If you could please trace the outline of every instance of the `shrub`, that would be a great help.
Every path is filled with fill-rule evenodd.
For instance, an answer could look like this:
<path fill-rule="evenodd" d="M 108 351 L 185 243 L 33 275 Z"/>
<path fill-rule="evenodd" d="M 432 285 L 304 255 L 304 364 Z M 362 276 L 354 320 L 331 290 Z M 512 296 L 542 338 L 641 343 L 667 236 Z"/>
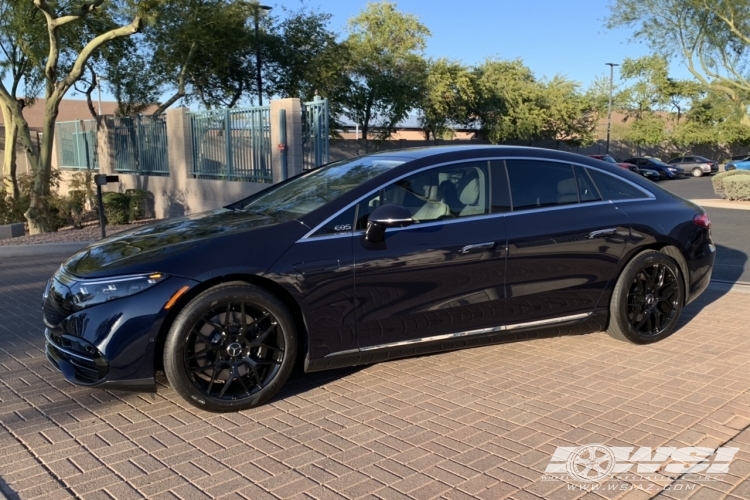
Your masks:
<path fill-rule="evenodd" d="M 67 196 L 57 198 L 57 204 L 60 215 L 68 225 L 71 225 L 75 228 L 79 229 L 83 227 L 83 216 L 85 208 L 87 194 L 85 190 L 70 190 Z"/>
<path fill-rule="evenodd" d="M 723 198 L 727 198 L 725 191 L 725 180 L 734 176 L 739 176 L 737 175 L 745 176 L 750 175 L 750 171 L 746 170 L 732 170 L 730 171 L 724 172 L 717 174 L 712 178 L 712 182 L 715 193 Z"/>
<path fill-rule="evenodd" d="M 127 189 L 125 193 L 129 198 L 129 216 L 130 220 L 138 220 L 146 218 L 148 215 L 148 198 L 150 193 L 148 191 L 137 189 Z"/>
<path fill-rule="evenodd" d="M 0 191 L 0 224 L 25 223 L 26 221 L 24 214 L 29 206 L 29 200 L 28 196 L 21 195 L 19 198 L 15 198 Z"/>
<path fill-rule="evenodd" d="M 108 224 L 126 224 L 129 222 L 130 206 L 130 199 L 126 194 L 114 192 L 103 193 L 103 206 L 105 218 Z"/>
<path fill-rule="evenodd" d="M 735 200 L 750 201 L 750 175 L 745 175 L 741 176 L 737 176 L 724 180 L 724 186 L 725 197 L 731 200 Z"/>

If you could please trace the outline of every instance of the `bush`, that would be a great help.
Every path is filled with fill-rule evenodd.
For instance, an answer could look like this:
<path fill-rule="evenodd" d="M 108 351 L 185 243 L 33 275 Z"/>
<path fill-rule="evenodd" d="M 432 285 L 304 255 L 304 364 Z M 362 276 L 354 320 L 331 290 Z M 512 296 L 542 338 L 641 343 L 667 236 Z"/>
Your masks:
<path fill-rule="evenodd" d="M 130 220 L 138 220 L 146 218 L 148 215 L 148 198 L 150 193 L 148 191 L 137 189 L 127 189 L 125 193 L 129 198 L 129 216 Z"/>
<path fill-rule="evenodd" d="M 712 178 L 712 182 L 715 193 L 719 196 L 723 198 L 727 198 L 725 191 L 725 180 L 734 176 L 739 176 L 737 175 L 745 176 L 750 175 L 750 171 L 746 170 L 733 170 L 724 172 L 717 174 Z"/>
<path fill-rule="evenodd" d="M 57 198 L 57 205 L 60 215 L 65 221 L 67 225 L 71 225 L 75 228 L 79 229 L 83 227 L 83 216 L 85 208 L 87 194 L 85 190 L 70 190 L 67 196 Z"/>
<path fill-rule="evenodd" d="M 5 192 L 0 192 L 0 224 L 25 223 L 26 221 L 24 214 L 29 206 L 29 197 L 23 195 L 16 199 L 9 195 L 6 196 Z"/>
<path fill-rule="evenodd" d="M 130 206 L 130 198 L 126 194 L 114 192 L 103 193 L 103 206 L 105 218 L 108 224 L 126 224 L 129 222 Z"/>
<path fill-rule="evenodd" d="M 725 179 L 723 189 L 724 187 L 725 197 L 731 200 L 735 200 L 750 201 L 750 175 L 744 175 L 742 176 L 737 176 L 727 179 Z"/>

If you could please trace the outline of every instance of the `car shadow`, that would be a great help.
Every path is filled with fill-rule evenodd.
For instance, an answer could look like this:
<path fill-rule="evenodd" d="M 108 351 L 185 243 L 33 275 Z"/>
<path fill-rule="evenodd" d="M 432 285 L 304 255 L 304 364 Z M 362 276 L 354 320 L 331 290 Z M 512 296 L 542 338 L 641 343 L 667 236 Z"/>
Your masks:
<path fill-rule="evenodd" d="M 700 313 L 705 307 L 718 300 L 731 291 L 733 285 L 739 282 L 743 274 L 748 258 L 745 252 L 721 245 L 717 245 L 717 254 L 711 283 L 707 289 L 694 301 L 683 309 L 680 321 L 678 324 L 681 327 L 688 323 L 691 319 Z"/>
<path fill-rule="evenodd" d="M 270 402 L 272 402 L 286 399 L 290 397 L 305 393 L 358 372 L 371 365 L 357 365 L 359 366 L 341 368 L 311 373 L 304 373 L 302 369 L 295 370 L 288 381 L 277 394 L 273 396 Z"/>
<path fill-rule="evenodd" d="M 20 500 L 20 496 L 15 492 L 11 489 L 2 477 L 0 477 L 0 497 L 5 496 L 9 500 Z"/>

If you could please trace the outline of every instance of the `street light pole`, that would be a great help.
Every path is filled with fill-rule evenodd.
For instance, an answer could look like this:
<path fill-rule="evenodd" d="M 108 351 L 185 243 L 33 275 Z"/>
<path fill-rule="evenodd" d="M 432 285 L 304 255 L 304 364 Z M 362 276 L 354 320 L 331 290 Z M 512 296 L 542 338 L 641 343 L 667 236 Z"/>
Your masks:
<path fill-rule="evenodd" d="M 260 10 L 270 11 L 272 7 L 260 4 L 256 4 L 255 11 L 255 17 L 254 21 L 255 29 L 256 64 L 257 86 L 258 92 L 259 106 L 262 106 L 262 86 L 261 63 L 261 53 L 259 41 L 259 24 Z"/>
<path fill-rule="evenodd" d="M 610 83 L 609 96 L 608 117 L 607 130 L 606 149 L 605 154 L 609 153 L 610 142 L 611 124 L 612 103 L 613 85 L 613 72 L 614 66 L 619 66 L 619 64 L 613 63 L 606 63 L 604 64 L 610 66 Z"/>

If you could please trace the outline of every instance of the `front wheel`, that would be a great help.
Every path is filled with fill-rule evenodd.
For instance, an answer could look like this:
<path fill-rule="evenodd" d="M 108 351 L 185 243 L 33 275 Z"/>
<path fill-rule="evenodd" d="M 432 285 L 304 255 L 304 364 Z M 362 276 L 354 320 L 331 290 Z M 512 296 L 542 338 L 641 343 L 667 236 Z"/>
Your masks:
<path fill-rule="evenodd" d="M 286 306 L 272 294 L 258 287 L 242 283 L 229 283 L 216 286 L 198 295 L 178 315 L 167 336 L 164 352 L 164 367 L 168 380 L 177 393 L 192 405 L 209 411 L 220 412 L 245 410 L 260 405 L 274 395 L 285 383 L 292 371 L 295 362 L 297 346 L 295 323 Z"/>
<path fill-rule="evenodd" d="M 703 172 L 701 168 L 700 168 L 697 167 L 692 170 L 692 175 L 695 177 L 701 177 L 703 174 Z"/>
<path fill-rule="evenodd" d="M 631 260 L 622 272 L 617 281 L 610 305 L 610 317 L 607 331 L 612 337 L 638 344 L 647 344 L 661 340 L 672 334 L 676 327 L 685 299 L 685 285 L 677 263 L 667 255 L 656 251 L 645 251 Z"/>

